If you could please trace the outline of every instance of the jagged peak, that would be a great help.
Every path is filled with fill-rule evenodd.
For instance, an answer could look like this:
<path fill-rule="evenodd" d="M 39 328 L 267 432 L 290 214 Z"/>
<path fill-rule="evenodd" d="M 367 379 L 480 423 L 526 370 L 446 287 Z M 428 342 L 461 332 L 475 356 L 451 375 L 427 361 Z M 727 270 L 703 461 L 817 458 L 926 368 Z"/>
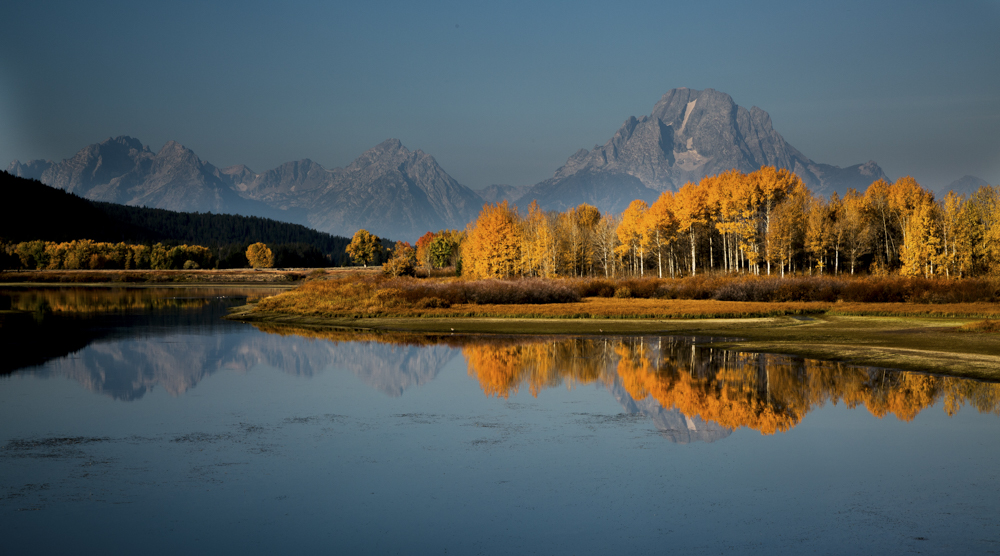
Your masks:
<path fill-rule="evenodd" d="M 169 140 L 162 146 L 158 154 L 162 154 L 173 151 L 181 150 L 185 149 L 183 145 L 178 142 L 174 140 Z"/>
<path fill-rule="evenodd" d="M 873 160 L 870 160 L 865 163 L 859 165 L 859 170 L 865 175 L 871 175 L 882 174 L 883 172 L 879 165 Z"/>
<path fill-rule="evenodd" d="M 149 150 L 139 139 L 126 135 L 122 135 L 115 137 L 110 137 L 97 145 L 102 146 L 114 144 L 118 144 L 128 148 L 138 150 L 138 151 Z"/>
<path fill-rule="evenodd" d="M 319 164 L 312 160 L 308 158 L 304 158 L 299 160 L 287 162 L 280 165 L 279 167 L 283 167 L 316 166 L 320 166 Z"/>
<path fill-rule="evenodd" d="M 254 171 L 244 164 L 238 164 L 236 165 L 230 166 L 220 170 L 224 174 L 230 175 L 235 174 L 244 174 L 242 173 L 257 174 Z"/>
<path fill-rule="evenodd" d="M 402 145 L 401 141 L 395 138 L 389 138 L 367 151 L 368 152 L 392 152 L 403 151 L 407 153 L 411 152 Z"/>
<path fill-rule="evenodd" d="M 156 155 L 157 157 L 161 157 L 171 155 L 178 155 L 188 157 L 193 157 L 200 161 L 200 158 L 190 149 L 175 140 L 170 140 L 164 145 Z"/>

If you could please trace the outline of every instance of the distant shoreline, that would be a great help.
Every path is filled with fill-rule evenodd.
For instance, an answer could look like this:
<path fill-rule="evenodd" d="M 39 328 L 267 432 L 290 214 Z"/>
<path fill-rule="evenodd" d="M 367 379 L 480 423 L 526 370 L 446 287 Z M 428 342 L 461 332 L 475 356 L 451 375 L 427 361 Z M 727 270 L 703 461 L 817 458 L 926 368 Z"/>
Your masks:
<path fill-rule="evenodd" d="M 0 287 L 23 287 L 34 286 L 41 287 L 64 286 L 98 287 L 121 286 L 133 287 L 156 286 L 176 286 L 180 287 L 237 285 L 242 286 L 295 287 L 317 269 L 305 268 L 258 269 L 209 269 L 163 270 L 136 269 L 128 270 L 115 269 L 109 270 L 34 270 L 0 271 Z M 343 266 L 343 268 L 318 269 L 328 274 L 343 272 L 358 272 L 366 269 Z"/>

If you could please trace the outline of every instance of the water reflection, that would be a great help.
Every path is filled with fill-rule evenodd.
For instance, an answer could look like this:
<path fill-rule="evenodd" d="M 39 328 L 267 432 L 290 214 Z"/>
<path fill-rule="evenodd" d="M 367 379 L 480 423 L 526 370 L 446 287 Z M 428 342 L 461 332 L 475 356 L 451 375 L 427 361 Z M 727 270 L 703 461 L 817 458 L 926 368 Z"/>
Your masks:
<path fill-rule="evenodd" d="M 768 434 L 791 429 L 810 411 L 828 402 L 853 408 L 861 405 L 878 418 L 889 414 L 908 422 L 924 409 L 942 401 L 945 412 L 951 415 L 967 403 L 981 412 L 1000 414 L 1000 384 L 857 366 L 773 355 L 700 348 L 691 338 L 660 338 L 578 339 L 499 346 L 477 345 L 462 350 L 469 362 L 470 373 L 476 373 L 487 395 L 507 395 L 526 382 L 533 393 L 560 382 L 581 383 L 620 380 L 625 391 L 635 400 L 653 399 L 664 407 L 730 428 L 745 427 Z"/>
<path fill-rule="evenodd" d="M 5 355 L 0 361 L 0 376 L 22 368 L 41 365 L 48 361 L 74 353 L 95 342 L 124 338 L 145 337 L 174 333 L 180 328 L 207 333 L 233 327 L 234 323 L 222 319 L 228 308 L 262 296 L 270 295 L 284 290 L 272 288 L 201 287 L 195 288 L 80 287 L 13 287 L 0 290 L 0 349 Z"/>
<path fill-rule="evenodd" d="M 954 377 L 945 377 L 767 354 L 743 353 L 702 346 L 711 339 L 675 337 L 512 337 L 388 334 L 361 334 L 344 331 L 322 332 L 299 330 L 293 332 L 338 343 L 361 340 L 399 345 L 443 344 L 461 349 L 470 376 L 476 378 L 485 396 L 507 398 L 525 388 L 535 397 L 546 388 L 602 383 L 628 409 L 658 416 L 663 431 L 711 431 L 703 439 L 723 437 L 726 430 L 744 427 L 768 434 L 787 431 L 797 425 L 808 412 L 829 403 L 855 408 L 862 406 L 878 418 L 888 415 L 910 422 L 919 412 L 940 402 L 949 416 L 966 404 L 983 413 L 1000 414 L 1000 385 Z M 678 411 L 670 416 L 663 412 Z"/>
<path fill-rule="evenodd" d="M 981 412 L 1000 414 L 1000 384 L 764 354 L 743 353 L 714 349 L 705 345 L 711 339 L 672 337 L 511 337 L 440 334 L 436 335 L 258 327 L 261 331 L 221 319 L 227 308 L 267 291 L 225 288 L 176 290 L 67 288 L 1 291 L 2 306 L 17 310 L 18 326 L 3 325 L 3 350 L 10 355 L 0 369 L 72 378 L 87 388 L 119 400 L 137 400 L 156 387 L 177 397 L 220 369 L 245 373 L 261 364 L 297 376 L 310 377 L 331 368 L 348 370 L 370 387 L 394 398 L 435 378 L 449 361 L 461 354 L 469 374 L 487 397 L 508 398 L 524 390 L 535 397 L 548 388 L 595 384 L 606 389 L 627 412 L 647 416 L 665 438 L 675 442 L 714 441 L 743 426 L 766 435 L 791 430 L 811 411 L 828 403 L 864 408 L 879 418 L 890 414 L 905 422 L 937 403 L 950 416 L 966 404 Z"/>

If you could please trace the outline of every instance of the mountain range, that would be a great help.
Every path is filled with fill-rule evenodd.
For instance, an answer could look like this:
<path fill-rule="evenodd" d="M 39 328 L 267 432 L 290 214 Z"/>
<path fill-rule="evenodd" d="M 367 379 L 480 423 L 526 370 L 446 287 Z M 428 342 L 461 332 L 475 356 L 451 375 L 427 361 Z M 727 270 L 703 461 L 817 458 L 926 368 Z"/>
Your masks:
<path fill-rule="evenodd" d="M 155 153 L 136 138 L 122 136 L 83 148 L 74 157 L 60 162 L 41 160 L 11 163 L 7 171 L 94 200 L 182 211 L 238 213 L 303 224 L 331 234 L 350 236 L 361 227 L 381 236 L 412 241 L 427 231 L 463 227 L 475 218 L 484 202 L 511 201 L 523 209 L 534 199 L 546 210 L 562 210 L 586 202 L 604 211 L 620 212 L 634 199 L 654 200 L 662 191 L 674 191 L 687 182 L 735 168 L 748 173 L 768 164 L 795 171 L 814 192 L 825 195 L 852 187 L 861 190 L 886 175 L 874 161 L 843 168 L 813 161 L 787 143 L 773 127 L 765 110 L 738 106 L 729 95 L 712 89 L 698 90 L 683 88 L 667 91 L 648 116 L 630 117 L 607 143 L 575 152 L 550 178 L 534 185 L 495 185 L 478 192 L 458 183 L 427 153 L 407 150 L 397 139 L 389 139 L 367 151 L 345 168 L 328 169 L 306 158 L 257 174 L 244 165 L 219 169 L 173 140 Z"/>

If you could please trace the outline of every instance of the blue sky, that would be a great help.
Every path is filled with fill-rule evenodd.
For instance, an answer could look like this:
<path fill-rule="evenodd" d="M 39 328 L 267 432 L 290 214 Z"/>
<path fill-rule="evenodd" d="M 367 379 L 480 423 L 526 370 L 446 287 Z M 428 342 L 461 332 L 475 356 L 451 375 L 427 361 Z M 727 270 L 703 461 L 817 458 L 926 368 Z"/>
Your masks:
<path fill-rule="evenodd" d="M 328 167 L 343 166 L 389 136 L 430 154 L 459 182 L 477 189 L 496 182 L 523 186 L 548 178 L 575 150 L 605 143 L 628 116 L 648 114 L 661 95 L 673 87 L 712 88 L 729 93 L 739 105 L 763 107 L 785 139 L 815 161 L 845 166 L 873 159 L 893 178 L 908 174 L 933 189 L 969 173 L 1000 184 L 1000 0 L 957 2 L 455 2 L 22 2 L 5 8 L 5 31 L 0 37 L 0 163 L 38 158 L 59 160 L 109 136 L 132 135 L 155 149 L 175 139 L 218 167 L 244 163 L 259 172 L 291 160 L 310 158 Z"/>

